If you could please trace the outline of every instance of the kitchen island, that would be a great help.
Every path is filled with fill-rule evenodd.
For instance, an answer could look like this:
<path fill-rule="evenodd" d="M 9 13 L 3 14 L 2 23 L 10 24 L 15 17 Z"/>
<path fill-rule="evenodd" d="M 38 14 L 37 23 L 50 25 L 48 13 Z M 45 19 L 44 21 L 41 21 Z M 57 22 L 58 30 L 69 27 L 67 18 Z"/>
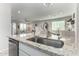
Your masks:
<path fill-rule="evenodd" d="M 19 36 L 21 35 L 12 35 L 14 36 L 9 36 L 9 40 L 10 39 L 14 40 L 19 41 L 19 46 L 18 44 L 19 48 L 19 56 L 23 56 L 21 55 L 26 56 L 66 56 L 73 55 L 73 50 L 69 49 L 68 50 L 64 48 L 64 45 L 63 48 L 57 48 L 50 46 L 49 46 L 35 42 L 27 40 L 28 39 L 34 37 L 33 35 Z"/>

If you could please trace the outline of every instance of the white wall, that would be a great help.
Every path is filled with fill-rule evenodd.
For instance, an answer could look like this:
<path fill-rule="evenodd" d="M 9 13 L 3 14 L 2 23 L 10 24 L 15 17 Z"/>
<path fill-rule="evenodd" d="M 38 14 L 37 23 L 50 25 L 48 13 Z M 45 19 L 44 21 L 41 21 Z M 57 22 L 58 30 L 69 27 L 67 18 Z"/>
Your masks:
<path fill-rule="evenodd" d="M 3 50 L 8 48 L 8 37 L 6 37 L 10 35 L 11 27 L 11 23 L 10 25 L 11 21 L 11 9 L 9 5 L 10 4 L 6 4 L 0 3 L 0 51 L 4 51 Z"/>
<path fill-rule="evenodd" d="M 76 54 L 78 53 L 79 56 L 79 3 L 76 4 L 75 15 L 76 15 L 75 22 L 75 48 L 77 53 Z"/>

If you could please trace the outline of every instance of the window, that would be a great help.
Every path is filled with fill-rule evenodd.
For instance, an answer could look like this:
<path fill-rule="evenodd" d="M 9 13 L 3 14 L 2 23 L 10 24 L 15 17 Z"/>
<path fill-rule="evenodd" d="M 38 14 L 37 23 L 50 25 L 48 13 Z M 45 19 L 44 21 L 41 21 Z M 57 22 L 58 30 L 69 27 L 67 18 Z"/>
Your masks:
<path fill-rule="evenodd" d="M 16 33 L 16 23 L 12 23 L 13 31 L 12 30 L 14 36 Z"/>
<path fill-rule="evenodd" d="M 22 23 L 20 23 L 20 33 L 25 33 L 26 31 L 26 24 Z"/>
<path fill-rule="evenodd" d="M 55 21 L 53 22 L 52 23 L 52 30 L 65 30 L 65 21 Z"/>

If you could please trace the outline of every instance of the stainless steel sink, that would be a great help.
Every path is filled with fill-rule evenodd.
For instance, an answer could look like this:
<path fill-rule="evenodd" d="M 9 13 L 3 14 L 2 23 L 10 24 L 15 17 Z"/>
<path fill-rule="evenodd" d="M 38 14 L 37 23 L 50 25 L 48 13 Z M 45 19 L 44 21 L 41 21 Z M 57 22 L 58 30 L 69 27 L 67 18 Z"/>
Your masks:
<path fill-rule="evenodd" d="M 43 44 L 57 48 L 62 48 L 64 44 L 64 42 L 60 40 L 50 39 L 39 37 L 35 37 L 27 39 L 28 40 L 42 44 Z"/>

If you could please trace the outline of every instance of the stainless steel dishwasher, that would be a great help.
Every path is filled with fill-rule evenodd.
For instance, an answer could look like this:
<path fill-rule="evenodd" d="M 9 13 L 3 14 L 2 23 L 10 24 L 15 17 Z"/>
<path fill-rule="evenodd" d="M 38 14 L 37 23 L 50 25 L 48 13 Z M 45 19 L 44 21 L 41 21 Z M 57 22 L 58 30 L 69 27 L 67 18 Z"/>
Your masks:
<path fill-rule="evenodd" d="M 9 38 L 9 56 L 19 56 L 19 42 L 11 38 Z"/>

